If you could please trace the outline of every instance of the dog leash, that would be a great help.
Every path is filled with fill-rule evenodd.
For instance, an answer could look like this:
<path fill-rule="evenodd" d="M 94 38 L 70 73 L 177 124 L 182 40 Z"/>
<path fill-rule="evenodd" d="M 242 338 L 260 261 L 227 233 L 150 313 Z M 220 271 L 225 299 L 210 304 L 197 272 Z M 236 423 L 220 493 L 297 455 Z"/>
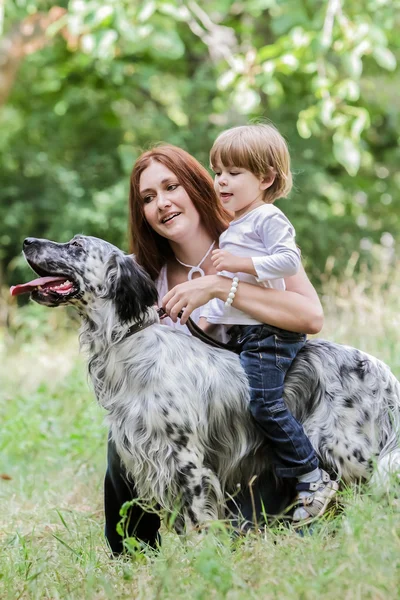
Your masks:
<path fill-rule="evenodd" d="M 189 317 L 186 324 L 191 334 L 198 339 L 207 344 L 214 347 L 231 351 L 237 353 L 238 349 L 237 345 L 233 344 L 225 343 L 216 340 L 207 334 Z M 129 327 L 123 339 L 125 339 L 137 333 L 154 324 L 154 322 L 149 322 L 145 323 L 137 323 Z M 163 308 L 157 308 L 157 313 L 160 320 L 161 320 L 169 316 Z M 183 311 L 179 312 L 178 317 L 182 317 Z"/>
<path fill-rule="evenodd" d="M 227 350 L 234 352 L 237 352 L 237 346 L 233 344 L 228 343 L 224 343 L 214 339 L 206 333 L 189 317 L 186 324 L 191 334 L 198 339 L 211 346 L 214 347 Z M 160 320 L 161 320 L 169 316 L 168 315 L 163 308 L 158 308 L 157 310 Z M 179 312 L 178 317 L 182 316 L 183 311 Z"/>

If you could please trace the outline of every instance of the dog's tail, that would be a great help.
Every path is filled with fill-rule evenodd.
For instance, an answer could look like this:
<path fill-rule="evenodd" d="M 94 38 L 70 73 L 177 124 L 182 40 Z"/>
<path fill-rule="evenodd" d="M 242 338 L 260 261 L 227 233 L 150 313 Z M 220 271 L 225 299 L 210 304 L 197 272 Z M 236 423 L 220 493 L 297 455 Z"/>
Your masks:
<path fill-rule="evenodd" d="M 383 417 L 380 422 L 381 446 L 374 472 L 370 482 L 372 486 L 376 489 L 386 493 L 395 486 L 400 485 L 400 383 L 392 374 L 387 386 L 391 391 L 387 399 L 387 404 L 382 414 Z"/>
<path fill-rule="evenodd" d="M 380 494 L 383 493 L 388 493 L 393 490 L 398 486 L 400 486 L 400 448 L 398 448 L 378 459 L 377 466 L 370 481 L 370 484 L 373 490 Z"/>

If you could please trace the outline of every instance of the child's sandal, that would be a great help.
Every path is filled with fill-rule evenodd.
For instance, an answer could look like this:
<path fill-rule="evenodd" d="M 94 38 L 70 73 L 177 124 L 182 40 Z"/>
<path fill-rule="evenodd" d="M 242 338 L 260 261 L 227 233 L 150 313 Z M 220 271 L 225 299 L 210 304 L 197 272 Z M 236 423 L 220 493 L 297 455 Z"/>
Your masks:
<path fill-rule="evenodd" d="M 311 483 L 301 482 L 297 484 L 296 488 L 297 492 L 309 492 L 309 495 L 305 496 L 298 496 L 295 502 L 295 507 L 301 507 L 308 513 L 308 517 L 301 519 L 293 519 L 294 525 L 303 525 L 323 515 L 331 501 L 334 497 L 339 489 L 339 485 L 337 481 L 331 480 L 329 474 L 321 469 L 321 479 L 316 482 Z"/>

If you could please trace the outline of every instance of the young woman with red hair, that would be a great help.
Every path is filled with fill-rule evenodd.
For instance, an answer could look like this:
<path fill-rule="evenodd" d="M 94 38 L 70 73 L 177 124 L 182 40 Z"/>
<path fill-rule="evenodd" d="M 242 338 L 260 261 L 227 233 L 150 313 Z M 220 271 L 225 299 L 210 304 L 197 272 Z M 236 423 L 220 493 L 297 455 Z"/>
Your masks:
<path fill-rule="evenodd" d="M 195 321 L 207 314 L 207 304 L 213 297 L 225 301 L 231 289 L 232 280 L 218 276 L 211 260 L 211 251 L 217 247 L 219 235 L 227 228 L 231 216 L 221 205 L 215 193 L 213 179 L 202 165 L 184 150 L 171 145 L 159 145 L 141 155 L 134 165 L 130 183 L 130 234 L 131 248 L 140 264 L 147 270 L 157 285 L 161 304 L 170 315 L 165 324 L 188 332 L 185 324 L 189 316 Z M 322 328 L 323 314 L 318 297 L 302 266 L 297 274 L 287 279 L 285 291 L 258 287 L 242 281 L 235 294 L 235 306 L 259 321 L 287 330 L 315 334 Z M 106 536 L 113 551 L 117 554 L 123 550 L 122 539 L 116 532 L 116 525 L 120 519 L 119 510 L 123 503 L 136 498 L 134 483 L 129 481 L 112 442 L 110 442 L 105 487 Z M 278 487 L 272 478 L 259 484 L 259 489 L 245 490 L 236 499 L 231 511 L 251 522 L 253 514 L 253 500 L 269 514 L 279 514 L 293 497 L 293 490 Z M 145 511 L 135 502 L 131 509 L 126 534 L 153 546 L 157 544 L 160 521 L 158 514 Z M 182 309 L 183 315 L 178 321 L 178 315 Z"/>

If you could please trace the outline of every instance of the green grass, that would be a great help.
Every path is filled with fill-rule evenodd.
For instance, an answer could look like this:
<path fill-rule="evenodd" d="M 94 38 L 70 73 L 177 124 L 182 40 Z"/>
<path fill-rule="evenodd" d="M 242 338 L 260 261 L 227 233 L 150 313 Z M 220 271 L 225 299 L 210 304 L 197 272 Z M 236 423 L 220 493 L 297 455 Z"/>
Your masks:
<path fill-rule="evenodd" d="M 122 598 L 265 599 L 398 599 L 400 583 L 400 519 L 398 499 L 390 497 L 374 497 L 367 488 L 350 488 L 341 493 L 341 510 L 316 524 L 312 533 L 302 537 L 290 529 L 276 528 L 233 541 L 218 524 L 207 534 L 194 535 L 183 543 L 174 533 L 163 531 L 163 545 L 159 553 L 143 552 L 126 559 L 111 560 L 103 536 L 102 481 L 104 473 L 107 430 L 103 422 L 104 414 L 96 404 L 86 378 L 83 358 L 78 356 L 77 336 L 65 333 L 65 323 L 58 329 L 56 321 L 49 325 L 41 315 L 51 313 L 40 307 L 40 312 L 29 313 L 28 320 L 38 319 L 36 335 L 26 334 L 23 318 L 16 324 L 12 318 L 14 339 L 3 330 L 0 339 L 1 365 L 0 414 L 0 599 L 118 599 Z M 345 283 L 334 281 L 324 284 L 323 297 L 327 318 L 321 337 L 355 345 L 384 360 L 400 375 L 400 339 L 398 335 L 398 278 L 388 287 L 377 277 Z"/>

